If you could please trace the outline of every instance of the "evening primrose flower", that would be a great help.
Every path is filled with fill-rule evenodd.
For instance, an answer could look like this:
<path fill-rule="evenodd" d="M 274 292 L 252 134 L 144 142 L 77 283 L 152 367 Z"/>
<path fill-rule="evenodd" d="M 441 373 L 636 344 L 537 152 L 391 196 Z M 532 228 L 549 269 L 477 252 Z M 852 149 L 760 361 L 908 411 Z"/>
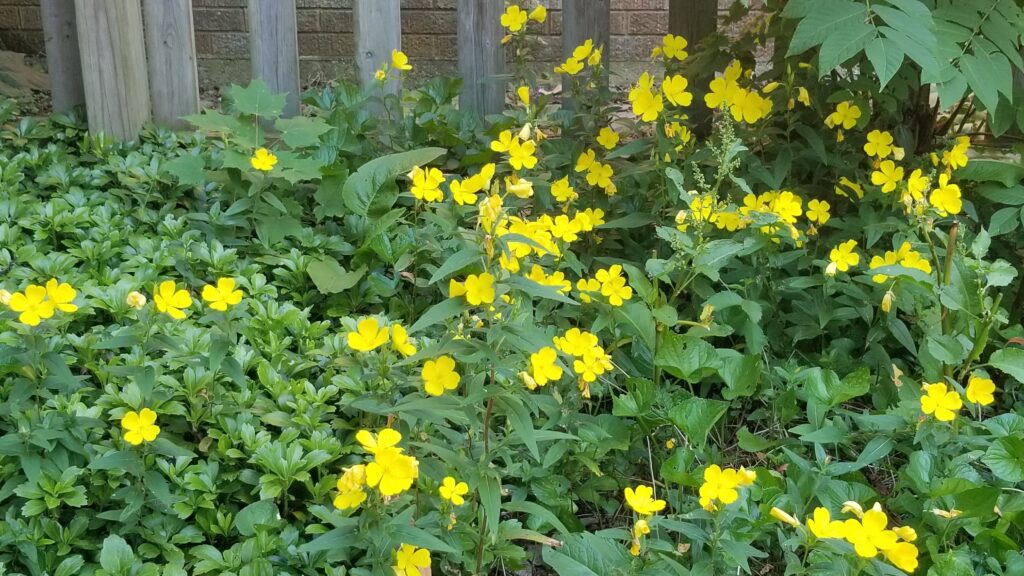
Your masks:
<path fill-rule="evenodd" d="M 607 189 L 613 185 L 611 179 L 614 175 L 614 171 L 611 165 L 598 162 L 596 162 L 588 168 L 586 179 L 589 185 Z"/>
<path fill-rule="evenodd" d="M 402 544 L 400 548 L 395 552 L 396 564 L 392 567 L 396 576 L 422 576 L 421 568 L 429 568 L 431 565 L 431 559 L 429 550 L 422 548 L 416 548 L 415 546 L 407 544 Z M 516 6 L 511 6 L 510 8 L 519 8 Z"/>
<path fill-rule="evenodd" d="M 469 275 L 463 284 L 464 290 L 464 295 L 468 303 L 475 306 L 483 304 L 493 304 L 495 297 L 494 281 L 495 279 L 493 275 L 485 272 L 478 275 Z"/>
<path fill-rule="evenodd" d="M 338 493 L 333 502 L 334 506 L 340 510 L 354 509 L 359 506 L 366 500 L 367 496 L 363 488 L 366 482 L 366 465 L 359 464 L 343 470 L 343 474 L 339 478 L 336 485 Z"/>
<path fill-rule="evenodd" d="M 745 91 L 737 84 L 735 80 L 730 80 L 724 77 L 720 77 L 712 80 L 709 85 L 709 90 L 705 97 L 705 103 L 708 108 L 713 109 L 724 109 L 729 107 L 739 98 L 745 96 Z"/>
<path fill-rule="evenodd" d="M 348 347 L 354 350 L 362 352 L 369 352 L 385 344 L 389 339 L 389 332 L 387 328 L 381 326 L 375 318 L 367 317 L 358 322 L 356 331 L 347 332 L 347 343 Z"/>
<path fill-rule="evenodd" d="M 439 488 L 439 495 L 446 500 L 450 501 L 455 506 L 462 506 L 465 502 L 464 496 L 470 491 L 467 482 L 458 482 L 454 477 L 448 476 L 443 479 L 442 484 Z"/>
<path fill-rule="evenodd" d="M 832 276 L 838 271 L 847 272 L 850 268 L 859 264 L 859 254 L 854 251 L 857 245 L 857 241 L 852 239 L 838 245 L 831 250 L 829 256 L 830 261 L 825 274 Z"/>
<path fill-rule="evenodd" d="M 954 215 L 960 213 L 962 206 L 961 191 L 958 185 L 950 183 L 950 175 L 944 173 L 939 175 L 939 184 L 931 193 L 929 197 L 929 203 L 938 211 L 941 216 Z"/>
<path fill-rule="evenodd" d="M 568 58 L 564 63 L 556 67 L 553 71 L 557 74 L 565 74 L 571 76 L 578 74 L 584 68 L 584 63 L 576 58 Z"/>
<path fill-rule="evenodd" d="M 873 558 L 881 551 L 892 548 L 897 544 L 898 538 L 895 532 L 887 529 L 888 520 L 881 508 L 877 506 L 865 512 L 863 518 L 859 521 L 851 519 L 844 522 L 844 538 L 853 545 L 856 553 L 860 556 L 866 558 Z"/>
<path fill-rule="evenodd" d="M 128 306 L 137 310 L 142 308 L 147 304 L 147 299 L 145 295 L 140 292 L 136 291 L 132 291 L 127 295 L 126 299 L 126 303 Z"/>
<path fill-rule="evenodd" d="M 688 84 L 688 80 L 681 75 L 673 75 L 665 78 L 662 84 L 662 91 L 666 99 L 675 106 L 680 106 L 685 107 L 691 105 L 693 94 L 687 91 Z"/>
<path fill-rule="evenodd" d="M 870 157 L 876 156 L 880 159 L 884 159 L 892 153 L 893 147 L 892 145 L 894 140 L 892 134 L 887 131 L 873 130 L 867 134 L 867 141 L 863 147 L 864 152 Z"/>
<path fill-rule="evenodd" d="M 63 312 L 74 312 L 78 310 L 78 306 L 72 303 L 78 293 L 67 283 L 59 283 L 56 278 L 51 278 L 45 285 L 48 300 L 53 303 L 55 308 Z"/>
<path fill-rule="evenodd" d="M 550 192 L 552 196 L 557 202 L 564 203 L 569 202 L 577 198 L 577 194 L 574 189 L 570 184 L 567 176 L 554 182 L 551 186 Z"/>
<path fill-rule="evenodd" d="M 598 346 L 599 341 L 597 336 L 592 333 L 575 328 L 572 328 L 567 331 L 561 337 L 557 336 L 553 338 L 553 342 L 556 348 L 564 353 L 577 357 L 582 357 L 589 350 Z"/>
<path fill-rule="evenodd" d="M 402 439 L 401 433 L 391 428 L 384 428 L 377 435 L 367 430 L 361 430 L 357 432 L 355 439 L 363 448 L 367 452 L 374 455 L 381 451 L 396 447 Z"/>
<path fill-rule="evenodd" d="M 543 5 L 539 5 L 529 13 L 529 19 L 535 22 L 540 23 L 544 23 L 547 18 L 547 8 Z"/>
<path fill-rule="evenodd" d="M 994 401 L 995 384 L 991 379 L 972 374 L 969 380 L 966 390 L 966 397 L 969 402 L 983 406 L 991 405 Z"/>
<path fill-rule="evenodd" d="M 501 25 L 509 31 L 513 33 L 518 32 L 524 28 L 530 15 L 517 5 L 513 5 L 508 6 L 500 19 Z"/>
<path fill-rule="evenodd" d="M 563 374 L 563 369 L 556 364 L 557 360 L 557 353 L 552 347 L 544 347 L 530 356 L 530 375 L 534 383 L 538 386 L 544 386 L 549 382 L 559 380 Z"/>
<path fill-rule="evenodd" d="M 623 270 L 621 265 L 616 264 L 611 266 L 607 269 L 598 270 L 595 276 L 596 280 L 601 283 L 601 294 L 605 297 L 612 306 L 622 306 L 624 302 L 631 298 L 633 292 L 631 287 L 627 285 L 625 277 L 622 274 Z"/>
<path fill-rule="evenodd" d="M 392 68 L 402 71 L 409 71 L 413 69 L 409 62 L 408 56 L 403 52 L 393 48 L 391 55 Z"/>
<path fill-rule="evenodd" d="M 830 128 L 840 127 L 848 130 L 854 127 L 857 123 L 862 114 L 861 109 L 850 101 L 844 101 L 837 104 L 834 112 L 825 118 L 825 124 Z"/>
<path fill-rule="evenodd" d="M 233 306 L 241 302 L 244 294 L 241 290 L 236 289 L 236 282 L 233 278 L 223 277 L 217 280 L 216 285 L 205 285 L 201 293 L 203 300 L 210 303 L 210 308 L 220 311 L 226 311 L 228 307 Z"/>
<path fill-rule="evenodd" d="M 444 196 L 440 188 L 446 179 L 443 174 L 439 169 L 432 167 L 423 168 L 419 167 L 415 167 L 409 174 L 412 184 L 410 192 L 416 199 L 427 202 L 439 202 L 443 200 Z"/>
<path fill-rule="evenodd" d="M 395 324 L 391 326 L 391 338 L 392 348 L 406 358 L 416 353 L 417 349 L 408 336 L 407 330 L 401 324 Z"/>
<path fill-rule="evenodd" d="M 31 326 L 37 326 L 44 319 L 48 319 L 54 315 L 55 307 L 54 303 L 46 299 L 46 289 L 42 286 L 30 285 L 25 288 L 24 293 L 18 292 L 11 295 L 8 305 L 12 311 L 19 313 L 19 322 Z"/>
<path fill-rule="evenodd" d="M 731 468 L 723 469 L 715 463 L 705 469 L 703 476 L 704 481 L 699 490 L 699 502 L 704 509 L 710 511 L 715 509 L 715 500 L 721 501 L 725 506 L 734 502 L 740 497 L 737 489 L 740 485 L 740 480 L 736 470 Z"/>
<path fill-rule="evenodd" d="M 924 175 L 921 169 L 914 169 L 907 178 L 906 185 L 906 196 L 913 200 L 921 200 L 930 183 L 928 178 Z"/>
<path fill-rule="evenodd" d="M 761 97 L 756 91 L 747 91 L 741 89 L 734 95 L 734 100 L 730 106 L 729 110 L 734 120 L 738 122 L 742 121 L 751 124 L 755 123 L 766 116 L 771 110 L 771 100 Z"/>
<path fill-rule="evenodd" d="M 597 138 L 597 142 L 606 149 L 611 150 L 615 148 L 620 139 L 619 135 L 613 128 L 606 126 L 601 129 Z"/>
<path fill-rule="evenodd" d="M 657 119 L 664 107 L 663 99 L 661 95 L 653 91 L 654 80 L 646 70 L 639 78 L 637 83 L 630 91 L 628 97 L 632 105 L 633 114 L 645 122 L 651 122 Z"/>
<path fill-rule="evenodd" d="M 125 413 L 121 420 L 121 425 L 125 432 L 123 436 L 125 441 L 134 446 L 140 445 L 144 442 L 150 442 L 156 439 L 160 432 L 160 428 L 155 423 L 157 415 L 154 411 L 148 408 L 143 408 L 140 412 L 130 411 Z"/>
<path fill-rule="evenodd" d="M 178 290 L 175 281 L 171 280 L 167 280 L 159 284 L 157 291 L 153 294 L 153 299 L 158 311 L 167 314 L 174 319 L 180 320 L 185 318 L 185 314 L 182 310 L 192 305 L 192 299 L 189 293 L 185 290 Z"/>
<path fill-rule="evenodd" d="M 812 199 L 807 205 L 806 216 L 809 221 L 818 223 L 820 225 L 824 225 L 831 217 L 829 211 L 831 207 L 827 201 L 823 200 Z"/>
<path fill-rule="evenodd" d="M 663 38 L 661 50 L 666 58 L 681 61 L 685 60 L 689 56 L 686 50 L 688 43 L 684 37 L 671 34 L 667 34 Z"/>
<path fill-rule="evenodd" d="M 624 489 L 624 494 L 626 502 L 639 516 L 650 516 L 664 509 L 666 505 L 665 500 L 656 500 L 653 496 L 653 488 L 645 485 L 639 485 L 635 490 L 629 486 Z"/>
<path fill-rule="evenodd" d="M 447 390 L 453 390 L 457 388 L 462 376 L 455 370 L 455 361 L 450 357 L 446 355 L 442 355 L 435 360 L 429 360 L 424 364 L 421 375 L 425 392 L 433 396 L 440 396 Z"/>
<path fill-rule="evenodd" d="M 844 532 L 844 524 L 842 521 L 832 520 L 828 509 L 823 507 L 819 507 L 814 510 L 812 518 L 808 518 L 806 522 L 808 527 L 813 535 L 818 538 L 827 538 L 838 539 L 843 538 Z"/>
<path fill-rule="evenodd" d="M 872 172 L 871 177 L 871 182 L 875 185 L 880 186 L 883 193 L 889 193 L 895 190 L 904 177 L 904 171 L 903 167 L 897 166 L 891 159 L 880 162 L 879 169 Z"/>
<path fill-rule="evenodd" d="M 277 157 L 266 148 L 261 147 L 256 150 L 250 160 L 250 164 L 254 169 L 265 172 L 271 171 L 277 163 Z"/>
<path fill-rule="evenodd" d="M 536 151 L 536 143 L 531 140 L 521 141 L 518 137 L 513 139 L 509 151 L 509 164 L 514 170 L 531 169 L 535 167 L 538 161 L 537 157 L 534 155 Z"/>
<path fill-rule="evenodd" d="M 918 548 L 908 542 L 899 542 L 891 547 L 882 551 L 883 554 L 888 561 L 901 570 L 908 573 L 914 572 L 917 568 L 919 564 L 918 558 L 919 552 Z"/>
<path fill-rule="evenodd" d="M 933 414 L 938 421 L 946 422 L 954 420 L 963 403 L 959 394 L 954 390 L 948 390 L 946 383 L 935 383 L 931 384 L 925 384 L 923 388 L 925 393 L 920 399 L 921 409 L 923 413 L 927 415 Z"/>
<path fill-rule="evenodd" d="M 801 526 L 799 520 L 783 510 L 777 507 L 772 507 L 769 514 L 774 518 L 792 527 L 797 528 Z"/>

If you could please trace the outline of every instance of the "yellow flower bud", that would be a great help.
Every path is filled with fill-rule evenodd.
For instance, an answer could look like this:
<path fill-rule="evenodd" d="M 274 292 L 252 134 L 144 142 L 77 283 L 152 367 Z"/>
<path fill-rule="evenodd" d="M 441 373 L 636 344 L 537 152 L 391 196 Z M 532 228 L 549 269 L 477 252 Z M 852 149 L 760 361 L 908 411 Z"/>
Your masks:
<path fill-rule="evenodd" d="M 146 305 L 147 301 L 146 296 L 141 293 L 137 291 L 133 291 L 128 294 L 126 299 L 126 303 L 131 307 L 135 309 L 140 309 Z"/>
<path fill-rule="evenodd" d="M 890 290 L 888 290 L 883 297 L 882 301 L 880 306 L 883 312 L 888 313 L 890 312 L 893 302 L 895 298 L 895 294 Z"/>
<path fill-rule="evenodd" d="M 773 507 L 770 511 L 770 515 L 774 518 L 795 528 L 800 527 L 800 522 L 796 518 L 777 507 Z"/>
<path fill-rule="evenodd" d="M 0 304 L 8 305 L 13 295 L 8 291 L 4 289 L 0 289 Z"/>

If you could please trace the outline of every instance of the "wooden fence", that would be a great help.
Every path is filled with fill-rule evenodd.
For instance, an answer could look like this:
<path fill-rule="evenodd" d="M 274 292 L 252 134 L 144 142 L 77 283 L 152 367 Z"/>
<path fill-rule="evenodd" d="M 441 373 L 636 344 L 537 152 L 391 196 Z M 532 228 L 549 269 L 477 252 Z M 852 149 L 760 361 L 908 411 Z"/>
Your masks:
<path fill-rule="evenodd" d="M 191 0 L 40 0 L 54 109 L 65 110 L 84 104 L 90 130 L 121 139 L 134 139 L 147 120 L 175 128 L 182 127 L 180 117 L 199 111 L 196 53 Z M 486 114 L 501 111 L 506 88 L 500 77 L 505 67 L 500 19 L 505 3 L 501 0 L 457 0 L 459 70 L 464 82 L 460 105 Z M 252 76 L 262 78 L 272 90 L 287 94 L 286 115 L 298 114 L 299 66 L 295 0 L 248 0 Z M 401 0 L 353 0 L 356 42 L 355 60 L 363 85 L 372 82 L 375 70 L 390 58 L 392 49 L 401 49 Z M 609 49 L 611 0 L 562 0 L 564 54 L 588 38 Z M 669 0 L 669 31 L 695 41 L 715 29 L 717 0 Z"/>

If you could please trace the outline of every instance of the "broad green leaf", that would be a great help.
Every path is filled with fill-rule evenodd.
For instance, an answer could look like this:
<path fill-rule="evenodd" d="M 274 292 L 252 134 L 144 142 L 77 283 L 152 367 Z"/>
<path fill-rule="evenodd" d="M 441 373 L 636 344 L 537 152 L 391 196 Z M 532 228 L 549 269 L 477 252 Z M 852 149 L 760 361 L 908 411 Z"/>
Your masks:
<path fill-rule="evenodd" d="M 705 446 L 708 434 L 714 426 L 726 413 L 729 407 L 729 402 L 692 396 L 679 402 L 668 411 L 668 418 L 686 435 L 690 442 L 700 449 Z"/>
<path fill-rule="evenodd" d="M 412 326 L 408 330 L 409 335 L 459 314 L 466 309 L 464 301 L 456 298 L 451 298 L 436 304 L 422 314 Z"/>
<path fill-rule="evenodd" d="M 560 576 L 600 576 L 583 564 L 558 551 L 551 547 L 545 546 L 542 550 L 542 556 L 544 561 Z"/>
<path fill-rule="evenodd" d="M 319 552 L 343 549 L 357 545 L 357 540 L 353 537 L 357 534 L 358 522 L 358 518 L 343 518 L 338 521 L 333 521 L 336 527 L 318 536 L 311 541 L 307 542 L 299 547 L 299 551 L 307 553 Z"/>
<path fill-rule="evenodd" d="M 846 25 L 830 34 L 822 43 L 819 53 L 819 74 L 824 76 L 866 48 L 871 41 L 876 38 L 875 28 L 862 21 L 852 20 Z"/>
<path fill-rule="evenodd" d="M 362 278 L 367 270 L 365 266 L 353 271 L 347 271 L 335 260 L 331 258 L 319 258 L 311 261 L 307 267 L 307 272 L 319 291 L 323 294 L 336 294 L 354 287 Z"/>
<path fill-rule="evenodd" d="M 989 364 L 995 368 L 1011 376 L 1019 382 L 1024 383 L 1024 349 L 1014 348 L 1005 348 L 996 351 L 989 357 Z"/>
<path fill-rule="evenodd" d="M 725 382 L 728 388 L 723 391 L 723 397 L 729 400 L 739 397 L 748 397 L 756 393 L 761 373 L 761 357 L 752 355 L 742 355 L 723 358 L 719 374 Z"/>
<path fill-rule="evenodd" d="M 566 534 L 570 532 L 554 513 L 552 513 L 549 509 L 534 502 L 526 501 L 510 501 L 503 504 L 502 507 L 506 511 L 523 513 L 535 516 L 548 523 L 561 533 Z"/>
<path fill-rule="evenodd" d="M 987 159 L 971 159 L 967 166 L 958 171 L 956 176 L 960 179 L 981 182 L 997 182 L 1007 187 L 1014 187 L 1024 181 L 1024 164 Z"/>
<path fill-rule="evenodd" d="M 681 335 L 670 332 L 666 332 L 661 335 L 661 339 L 654 359 L 656 366 L 664 369 L 672 375 L 692 383 L 698 382 L 706 376 L 713 374 L 721 367 L 721 362 L 715 349 L 710 344 L 699 338 Z"/>
<path fill-rule="evenodd" d="M 236 110 L 241 113 L 267 118 L 273 118 L 281 115 L 287 97 L 283 94 L 273 94 L 262 79 L 254 79 L 248 86 L 244 87 L 233 85 L 228 89 L 228 94 Z"/>
<path fill-rule="evenodd" d="M 792 37 L 786 56 L 794 56 L 822 43 L 832 34 L 848 26 L 866 22 L 868 14 L 864 4 L 847 0 L 820 0 L 810 7 L 797 26 Z"/>
<path fill-rule="evenodd" d="M 110 574 L 115 575 L 127 574 L 135 562 L 135 558 L 133 550 L 121 536 L 111 534 L 104 539 L 99 558 L 100 563 L 104 570 Z"/>
<path fill-rule="evenodd" d="M 446 259 L 431 276 L 428 283 L 433 284 L 439 281 L 447 279 L 472 264 L 482 262 L 483 254 L 482 250 L 475 245 L 464 248 Z"/>
<path fill-rule="evenodd" d="M 539 464 L 540 457 L 533 420 L 528 409 L 519 399 L 512 396 L 498 396 L 495 405 L 500 413 L 504 413 L 512 426 L 510 437 L 518 437 L 527 447 L 530 453 Z"/>
<path fill-rule="evenodd" d="M 206 182 L 206 176 L 204 170 L 205 164 L 204 159 L 200 156 L 193 156 L 180 156 L 164 163 L 162 167 L 169 173 L 176 177 L 181 184 L 186 185 L 198 185 Z"/>
<path fill-rule="evenodd" d="M 996 440 L 991 444 L 981 460 L 992 472 L 999 479 L 1007 482 L 1014 483 L 1024 482 L 1024 440 L 1018 437 L 1004 437 Z"/>
<path fill-rule="evenodd" d="M 900 68 L 904 59 L 904 51 L 893 41 L 885 38 L 877 37 L 868 44 L 865 49 L 866 55 L 873 66 L 880 83 L 880 89 L 884 89 L 889 82 Z"/>
<path fill-rule="evenodd" d="M 329 131 L 333 128 L 323 120 L 319 118 L 301 117 L 279 118 L 274 125 L 276 129 L 280 131 L 282 140 L 291 148 L 314 146 L 320 144 L 320 136 Z"/>
<path fill-rule="evenodd" d="M 256 527 L 260 525 L 277 525 L 279 522 L 278 509 L 273 500 L 261 500 L 248 505 L 237 513 L 234 520 L 235 527 L 242 536 L 250 537 L 256 533 Z"/>
<path fill-rule="evenodd" d="M 353 213 L 365 216 L 372 212 L 382 212 L 391 208 L 394 199 L 382 201 L 381 189 L 387 184 L 394 184 L 394 180 L 398 175 L 408 173 L 412 168 L 427 164 L 447 152 L 442 148 L 424 148 L 392 154 L 373 159 L 360 167 L 345 182 L 341 191 L 344 204 Z"/>

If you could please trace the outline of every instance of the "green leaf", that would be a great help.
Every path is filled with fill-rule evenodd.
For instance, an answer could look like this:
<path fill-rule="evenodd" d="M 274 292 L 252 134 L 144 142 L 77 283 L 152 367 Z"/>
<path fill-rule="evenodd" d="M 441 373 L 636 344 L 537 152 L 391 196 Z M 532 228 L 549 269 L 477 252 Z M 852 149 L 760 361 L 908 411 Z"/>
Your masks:
<path fill-rule="evenodd" d="M 357 534 L 358 522 L 358 518 L 341 518 L 343 519 L 331 521 L 337 527 L 320 535 L 315 539 L 300 546 L 299 551 L 306 553 L 318 552 L 336 550 L 351 547 L 357 545 L 357 540 L 353 537 Z"/>
<path fill-rule="evenodd" d="M 1024 181 L 1024 164 L 986 159 L 971 159 L 967 166 L 957 172 L 957 177 L 963 180 L 968 180 L 978 182 L 999 182 L 1008 188 L 1013 187 Z"/>
<path fill-rule="evenodd" d="M 496 407 L 507 416 L 512 427 L 512 437 L 517 437 L 525 444 L 536 461 L 540 463 L 540 457 L 533 420 L 529 411 L 518 398 L 510 396 L 498 396 L 496 400 Z"/>
<path fill-rule="evenodd" d="M 460 299 L 455 298 L 451 298 L 434 305 L 419 317 L 415 323 L 408 329 L 408 333 L 412 334 L 454 316 L 459 314 L 465 310 L 464 302 Z"/>
<path fill-rule="evenodd" d="M 560 302 L 572 305 L 578 305 L 579 303 L 561 293 L 556 287 L 552 286 L 542 285 L 530 279 L 519 276 L 511 276 L 507 282 L 508 285 L 521 291 L 532 297 L 543 298 Z"/>
<path fill-rule="evenodd" d="M 976 51 L 971 54 L 964 54 L 961 58 L 959 64 L 960 69 L 970 86 L 987 110 L 991 112 L 997 108 L 1000 93 L 1012 95 L 1012 72 L 1006 58 L 1000 54 L 991 55 L 983 51 Z"/>
<path fill-rule="evenodd" d="M 235 527 L 242 536 L 250 537 L 256 533 L 256 527 L 260 525 L 269 525 L 278 523 L 278 509 L 273 500 L 261 500 L 248 505 L 237 513 L 234 520 Z"/>
<path fill-rule="evenodd" d="M 485 519 L 488 532 L 493 536 L 497 533 L 500 520 L 501 500 L 501 492 L 499 480 L 488 473 L 486 473 L 480 476 L 478 488 L 481 503 L 485 513 Z"/>
<path fill-rule="evenodd" d="M 760 435 L 752 434 L 745 425 L 738 431 L 737 436 L 738 444 L 741 449 L 748 452 L 761 452 L 769 448 L 773 445 L 772 441 Z"/>
<path fill-rule="evenodd" d="M 567 534 L 570 532 L 557 516 L 548 509 L 534 502 L 526 501 L 509 501 L 502 506 L 505 511 L 524 513 L 537 517 L 548 523 L 562 534 Z"/>
<path fill-rule="evenodd" d="M 996 351 L 989 357 L 989 364 L 1001 371 L 1011 376 L 1019 382 L 1024 383 L 1024 349 L 1014 348 L 1005 348 Z"/>
<path fill-rule="evenodd" d="M 482 262 L 483 254 L 482 250 L 475 245 L 464 248 L 445 260 L 430 277 L 428 284 L 433 284 L 439 281 L 447 279 L 472 264 Z"/>
<path fill-rule="evenodd" d="M 279 118 L 274 125 L 281 133 L 282 140 L 291 148 L 314 146 L 320 144 L 320 136 L 329 131 L 333 128 L 320 118 L 298 117 L 291 118 Z"/>
<path fill-rule="evenodd" d="M 254 79 L 248 86 L 244 87 L 233 85 L 228 89 L 228 94 L 236 110 L 241 113 L 267 118 L 273 118 L 281 115 L 286 99 L 285 94 L 273 94 L 262 79 Z"/>
<path fill-rule="evenodd" d="M 703 449 L 706 443 L 707 437 L 713 427 L 726 413 L 730 405 L 728 402 L 692 396 L 681 401 L 671 408 L 668 413 L 669 418 L 687 437 L 698 449 Z"/>
<path fill-rule="evenodd" d="M 826 38 L 822 44 L 819 53 L 819 74 L 823 76 L 828 74 L 834 69 L 865 49 L 876 36 L 875 28 L 863 21 L 851 20 L 848 24 L 837 30 Z"/>
<path fill-rule="evenodd" d="M 1004 481 L 1014 483 L 1024 482 L 1024 440 L 1017 437 L 1006 437 L 995 440 L 990 446 L 981 460 L 992 472 L 995 476 Z"/>
<path fill-rule="evenodd" d="M 761 357 L 752 355 L 742 355 L 723 358 L 719 374 L 725 382 L 728 388 L 723 391 L 723 397 L 729 400 L 739 397 L 748 397 L 756 393 L 761 373 Z"/>
<path fill-rule="evenodd" d="M 110 451 L 97 458 L 94 458 L 89 464 L 88 468 L 94 470 L 117 470 L 134 471 L 141 470 L 141 462 L 139 457 L 136 453 L 128 451 Z"/>
<path fill-rule="evenodd" d="M 628 229 L 646 226 L 658 221 L 652 214 L 634 212 L 622 217 L 609 221 L 604 224 L 597 226 L 598 229 Z"/>
<path fill-rule="evenodd" d="M 880 89 L 884 89 L 902 65 L 905 55 L 903 50 L 894 41 L 879 37 L 871 41 L 865 48 L 866 55 L 873 66 L 880 83 Z"/>
<path fill-rule="evenodd" d="M 327 258 L 319 258 L 311 261 L 307 267 L 307 272 L 319 291 L 323 294 L 336 294 L 354 287 L 362 278 L 367 270 L 365 266 L 353 271 L 346 271 L 336 260 Z"/>
<path fill-rule="evenodd" d="M 79 572 L 85 563 L 83 558 L 79 555 L 74 555 L 66 558 L 59 564 L 54 572 L 54 576 L 73 576 L 79 573 Z"/>
<path fill-rule="evenodd" d="M 600 576 L 583 564 L 558 551 L 551 547 L 544 547 L 542 551 L 542 559 L 560 576 Z"/>
<path fill-rule="evenodd" d="M 787 52 L 786 57 L 798 55 L 813 47 L 821 44 L 832 34 L 848 26 L 866 22 L 867 12 L 863 4 L 846 0 L 821 0 L 814 3 L 796 27 Z"/>
<path fill-rule="evenodd" d="M 133 550 L 123 538 L 117 535 L 109 535 L 104 539 L 99 559 L 100 563 L 104 570 L 112 575 L 127 575 L 135 562 L 135 558 Z"/>
<path fill-rule="evenodd" d="M 672 375 L 692 383 L 698 382 L 706 376 L 713 374 L 720 368 L 721 362 L 715 349 L 708 343 L 697 337 L 680 335 L 670 332 L 665 332 L 662 336 L 654 361 L 656 366 L 664 369 Z"/>
<path fill-rule="evenodd" d="M 203 184 L 206 180 L 206 176 L 204 171 L 205 163 L 203 157 L 199 156 L 180 156 L 164 163 L 162 167 L 167 172 L 176 177 L 181 184 L 186 185 L 196 185 Z"/>
<path fill-rule="evenodd" d="M 447 152 L 442 148 L 423 148 L 415 150 L 392 154 L 376 158 L 363 165 L 345 181 L 341 192 L 343 201 L 346 207 L 355 214 L 365 216 L 372 212 L 382 212 L 391 208 L 394 198 L 389 202 L 381 194 L 382 189 L 399 175 L 409 172 L 412 168 L 425 165 Z"/>
<path fill-rule="evenodd" d="M 814 367 L 798 373 L 797 379 L 812 398 L 830 408 L 865 394 L 869 392 L 873 379 L 868 368 L 863 367 L 849 374 L 841 380 L 835 372 L 818 367 Z"/>
<path fill-rule="evenodd" d="M 457 554 L 457 550 L 447 543 L 426 531 L 418 527 L 409 524 L 404 522 L 395 522 L 390 525 L 390 531 L 393 541 L 404 543 L 442 553 Z"/>

